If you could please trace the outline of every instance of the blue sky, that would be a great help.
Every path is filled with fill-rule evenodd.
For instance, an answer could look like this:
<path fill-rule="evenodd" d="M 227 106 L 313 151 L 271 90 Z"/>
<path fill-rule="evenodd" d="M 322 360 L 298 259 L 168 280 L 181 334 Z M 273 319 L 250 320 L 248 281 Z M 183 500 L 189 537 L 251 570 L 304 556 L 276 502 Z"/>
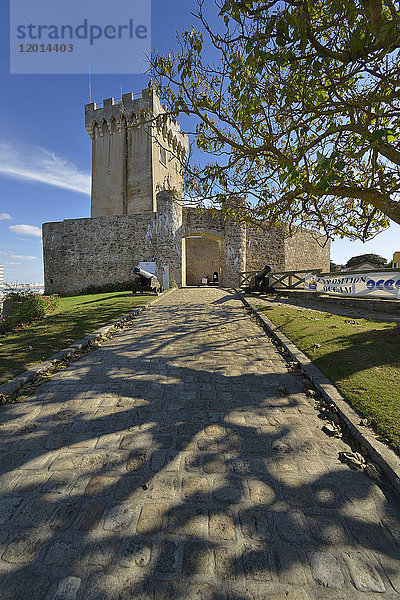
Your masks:
<path fill-rule="evenodd" d="M 1 125 L 0 148 L 0 264 L 5 265 L 6 281 L 43 281 L 42 252 L 40 233 L 42 222 L 90 216 L 91 141 L 84 128 L 84 106 L 88 101 L 88 77 L 84 75 L 9 75 L 9 13 L 8 2 L 2 1 L 0 11 L 0 113 Z M 171 2 L 152 0 L 152 47 L 164 52 L 175 46 L 175 33 L 196 23 L 191 13 L 196 7 L 195 0 L 175 0 Z M 400 250 L 400 226 L 395 225 L 367 244 L 340 240 L 333 243 L 331 256 L 335 262 L 344 262 L 352 256 L 366 252 L 375 252 L 390 259 L 395 250 Z M 147 86 L 148 77 L 144 75 L 94 75 L 92 77 L 92 100 L 99 102 L 111 96 L 119 97 L 121 89 L 138 93 Z"/>

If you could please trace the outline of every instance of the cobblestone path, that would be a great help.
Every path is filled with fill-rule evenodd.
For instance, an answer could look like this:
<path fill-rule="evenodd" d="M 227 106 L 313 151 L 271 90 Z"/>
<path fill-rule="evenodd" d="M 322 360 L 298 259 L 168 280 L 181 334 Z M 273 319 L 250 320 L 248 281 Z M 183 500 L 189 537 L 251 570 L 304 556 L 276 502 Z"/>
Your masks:
<path fill-rule="evenodd" d="M 284 362 L 261 329 L 248 317 L 240 301 L 229 291 L 214 289 L 187 289 L 171 293 L 101 347 L 43 385 L 24 403 L 1 407 L 0 600 L 161 600 L 168 599 L 292 600 L 400 598 L 400 503 L 387 484 L 380 484 L 338 462 L 338 451 L 349 449 L 341 440 L 329 439 L 322 431 L 323 423 L 304 393 L 300 379 L 288 373 Z"/>

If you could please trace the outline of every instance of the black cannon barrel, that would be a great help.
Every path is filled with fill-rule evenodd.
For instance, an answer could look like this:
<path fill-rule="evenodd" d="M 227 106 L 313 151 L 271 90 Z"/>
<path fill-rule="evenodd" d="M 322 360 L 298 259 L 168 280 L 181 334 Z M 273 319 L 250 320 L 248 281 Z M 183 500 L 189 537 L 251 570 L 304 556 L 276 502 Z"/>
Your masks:
<path fill-rule="evenodd" d="M 138 266 L 137 266 L 133 268 L 133 273 L 141 277 L 143 277 L 146 279 L 150 279 L 153 277 L 155 277 L 155 275 L 146 271 L 142 269 Z"/>
<path fill-rule="evenodd" d="M 264 269 L 260 272 L 255 274 L 254 280 L 256 289 L 265 289 L 270 287 L 269 278 L 269 276 L 268 276 L 272 269 L 269 265 L 265 265 Z"/>
<path fill-rule="evenodd" d="M 262 279 L 263 278 L 269 273 L 272 271 L 271 266 L 267 265 L 265 265 L 262 271 L 258 273 L 257 274 L 258 278 Z"/>
<path fill-rule="evenodd" d="M 260 293 L 275 293 L 275 289 L 270 284 L 270 279 L 269 274 L 271 273 L 272 269 L 270 265 L 265 265 L 262 271 L 254 274 L 251 280 L 250 285 L 245 288 L 245 293 L 259 292 Z"/>

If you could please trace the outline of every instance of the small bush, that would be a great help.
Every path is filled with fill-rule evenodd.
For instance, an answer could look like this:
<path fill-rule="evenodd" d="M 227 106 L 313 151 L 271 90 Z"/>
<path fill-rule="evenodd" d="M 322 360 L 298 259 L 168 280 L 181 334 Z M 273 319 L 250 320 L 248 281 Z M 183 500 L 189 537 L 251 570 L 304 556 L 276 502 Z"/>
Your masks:
<path fill-rule="evenodd" d="M 6 297 L 4 304 L 3 313 L 0 317 L 0 333 L 6 333 L 15 329 L 18 325 L 25 324 L 44 318 L 48 314 L 55 310 L 60 305 L 60 299 L 58 295 L 54 294 L 50 296 L 44 296 L 30 292 L 24 293 L 19 293 L 11 292 Z"/>

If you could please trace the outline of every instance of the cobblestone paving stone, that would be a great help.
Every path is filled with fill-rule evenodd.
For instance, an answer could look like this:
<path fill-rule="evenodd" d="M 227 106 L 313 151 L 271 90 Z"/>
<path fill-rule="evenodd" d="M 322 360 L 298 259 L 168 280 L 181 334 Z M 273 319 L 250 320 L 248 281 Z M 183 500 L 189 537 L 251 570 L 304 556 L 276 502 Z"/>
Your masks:
<path fill-rule="evenodd" d="M 292 600 L 400 598 L 400 502 L 387 483 L 380 484 L 338 462 L 338 453 L 349 448 L 341 440 L 327 438 L 298 377 L 288 373 L 283 359 L 261 329 L 248 317 L 240 300 L 229 290 L 194 288 L 171 293 L 102 346 L 44 384 L 24 403 L 1 407 L 0 500 L 0 600 L 183 600 Z"/>

